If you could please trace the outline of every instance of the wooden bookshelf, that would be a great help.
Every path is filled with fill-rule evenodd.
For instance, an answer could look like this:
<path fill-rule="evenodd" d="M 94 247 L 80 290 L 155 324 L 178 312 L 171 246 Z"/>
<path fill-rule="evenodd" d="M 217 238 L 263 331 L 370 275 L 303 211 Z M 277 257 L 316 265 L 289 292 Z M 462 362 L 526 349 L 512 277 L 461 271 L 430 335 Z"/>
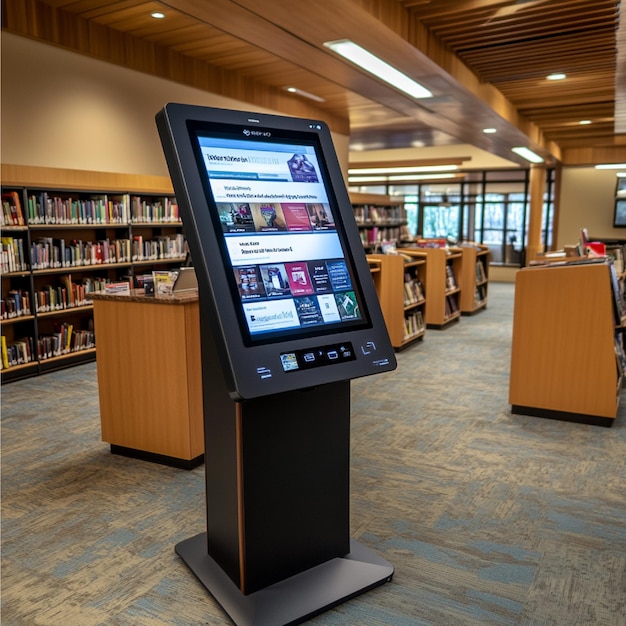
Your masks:
<path fill-rule="evenodd" d="M 367 251 L 374 253 L 379 251 L 382 242 L 396 242 L 408 235 L 406 213 L 401 199 L 379 194 L 371 194 L 351 193 L 350 199 L 363 245 Z"/>
<path fill-rule="evenodd" d="M 129 280 L 132 284 L 137 277 L 156 269 L 169 269 L 180 265 L 185 258 L 185 246 L 175 201 L 169 180 L 162 177 L 122 175 L 2 164 L 3 222 L 1 227 L 2 241 L 2 289 L 3 313 L 1 323 L 4 340 L 2 383 L 95 359 L 95 345 L 91 294 L 103 289 L 107 282 Z M 18 202 L 22 219 L 22 224 L 11 223 L 4 202 Z"/>
<path fill-rule="evenodd" d="M 609 263 L 589 264 L 554 264 L 524 268 L 516 276 L 509 398 L 513 413 L 532 415 L 610 426 L 616 417 L 622 380 L 621 361 L 623 350 L 620 328 L 621 320 L 616 317 L 616 303 L 621 301 L 621 295 L 616 290 L 617 281 L 612 278 L 613 267 Z"/>
<path fill-rule="evenodd" d="M 435 248 L 401 248 L 401 253 L 420 258 L 426 258 L 426 275 L 427 301 L 425 309 L 425 319 L 428 327 L 443 329 L 451 323 L 458 320 L 461 314 L 460 307 L 463 257 L 461 248 Z"/>
<path fill-rule="evenodd" d="M 197 295 L 177 296 L 166 298 L 145 297 L 140 293 L 129 296 L 110 296 L 99 294 L 94 296 L 95 327 L 98 337 L 98 386 L 101 418 L 102 440 L 111 444 L 112 451 L 189 468 L 199 463 L 204 452 L 200 341 L 199 301 Z"/>
<path fill-rule="evenodd" d="M 373 254 L 367 256 L 368 262 L 378 264 L 378 271 L 372 274 L 383 314 L 392 345 L 396 350 L 400 350 L 417 341 L 423 339 L 426 330 L 425 321 L 426 291 L 425 283 L 426 279 L 426 258 L 415 256 L 408 261 L 401 255 L 393 255 Z"/>
<path fill-rule="evenodd" d="M 490 254 L 488 246 L 476 243 L 468 243 L 460 246 L 463 257 L 461 276 L 461 285 L 460 308 L 462 314 L 472 314 L 485 308 L 488 303 L 488 283 Z"/>

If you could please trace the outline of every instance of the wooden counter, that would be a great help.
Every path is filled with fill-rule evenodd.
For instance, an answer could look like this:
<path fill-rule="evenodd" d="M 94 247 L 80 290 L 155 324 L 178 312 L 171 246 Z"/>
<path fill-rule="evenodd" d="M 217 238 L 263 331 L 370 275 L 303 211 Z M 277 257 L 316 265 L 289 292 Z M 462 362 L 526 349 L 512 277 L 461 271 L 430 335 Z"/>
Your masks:
<path fill-rule="evenodd" d="M 128 296 L 98 294 L 93 296 L 95 330 L 98 344 L 97 363 L 102 439 L 110 444 L 113 452 L 188 468 L 202 463 L 204 453 L 199 308 L 198 294 L 154 298 L 145 296 L 140 289 Z"/>

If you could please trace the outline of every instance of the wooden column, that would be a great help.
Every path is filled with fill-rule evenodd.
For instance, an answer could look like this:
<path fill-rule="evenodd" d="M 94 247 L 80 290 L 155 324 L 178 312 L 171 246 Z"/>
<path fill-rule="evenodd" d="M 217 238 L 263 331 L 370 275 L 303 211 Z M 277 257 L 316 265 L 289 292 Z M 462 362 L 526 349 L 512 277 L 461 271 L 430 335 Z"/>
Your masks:
<path fill-rule="evenodd" d="M 546 186 L 546 167 L 533 165 L 530 171 L 530 211 L 528 227 L 528 239 L 526 249 L 526 255 L 525 264 L 527 265 L 533 260 L 537 258 L 538 253 L 543 252 L 543 243 L 541 239 L 542 223 L 543 203 Z"/>

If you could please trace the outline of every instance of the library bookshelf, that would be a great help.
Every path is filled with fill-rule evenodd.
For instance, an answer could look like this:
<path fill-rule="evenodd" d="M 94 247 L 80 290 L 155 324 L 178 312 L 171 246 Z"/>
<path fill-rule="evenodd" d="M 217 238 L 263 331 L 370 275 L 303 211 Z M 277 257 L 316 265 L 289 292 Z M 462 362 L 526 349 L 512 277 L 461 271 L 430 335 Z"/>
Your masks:
<path fill-rule="evenodd" d="M 395 255 L 371 254 L 366 256 L 371 267 L 378 267 L 372 274 L 379 300 L 392 345 L 397 351 L 424 338 L 426 327 L 425 320 L 426 292 L 426 258 L 415 255 L 409 259 L 401 254 Z"/>
<path fill-rule="evenodd" d="M 607 426 L 613 425 L 617 412 L 623 374 L 624 354 L 622 340 L 623 321 L 622 310 L 622 294 L 611 262 L 585 264 L 571 263 L 527 267 L 519 271 L 516 277 L 509 397 L 513 413 Z"/>
<path fill-rule="evenodd" d="M 350 193 L 350 199 L 363 245 L 368 252 L 376 252 L 383 242 L 396 242 L 408 235 L 406 214 L 402 202 L 396 198 L 389 196 L 377 194 Z"/>
<path fill-rule="evenodd" d="M 426 259 L 426 277 L 427 301 L 425 309 L 425 319 L 427 327 L 443 329 L 453 322 L 458 321 L 461 315 L 460 302 L 462 291 L 461 285 L 463 261 L 462 249 L 454 247 L 413 247 L 409 248 L 401 248 L 400 252 L 413 257 Z"/>
<path fill-rule="evenodd" d="M 462 314 L 472 314 L 486 308 L 488 301 L 488 283 L 490 256 L 489 247 L 482 244 L 467 242 L 459 246 L 463 257 L 461 276 L 460 310 Z"/>
<path fill-rule="evenodd" d="M 142 275 L 156 269 L 169 269 L 181 264 L 185 257 L 185 246 L 175 200 L 169 178 L 113 174 L 2 164 L 2 197 L 3 207 L 1 231 L 2 287 L 2 368 L 1 379 L 3 383 L 95 359 L 92 294 L 105 290 L 106 283 L 127 280 L 133 283 Z"/>

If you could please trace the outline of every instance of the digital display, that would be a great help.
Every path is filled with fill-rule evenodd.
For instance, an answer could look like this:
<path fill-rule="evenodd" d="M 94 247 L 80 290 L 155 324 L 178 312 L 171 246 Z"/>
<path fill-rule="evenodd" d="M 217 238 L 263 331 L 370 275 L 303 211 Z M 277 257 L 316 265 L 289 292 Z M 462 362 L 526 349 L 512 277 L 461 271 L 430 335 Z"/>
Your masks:
<path fill-rule="evenodd" d="M 251 344 L 288 337 L 324 334 L 350 326 L 366 326 L 368 322 L 362 296 L 358 289 L 351 260 L 343 245 L 342 226 L 335 210 L 335 201 L 328 185 L 328 176 L 320 159 L 315 135 L 292 132 L 282 140 L 277 129 L 252 130 L 248 127 L 222 125 L 192 126 L 191 131 L 196 144 L 198 164 L 203 175 L 213 221 L 222 236 L 222 258 L 230 273 L 231 289 L 245 340 Z"/>
<path fill-rule="evenodd" d="M 198 283 L 203 379 L 210 388 L 215 378 L 217 360 L 229 395 L 236 401 L 303 389 L 394 370 L 396 361 L 329 128 L 321 121 L 251 112 L 169 103 L 155 116 Z"/>

